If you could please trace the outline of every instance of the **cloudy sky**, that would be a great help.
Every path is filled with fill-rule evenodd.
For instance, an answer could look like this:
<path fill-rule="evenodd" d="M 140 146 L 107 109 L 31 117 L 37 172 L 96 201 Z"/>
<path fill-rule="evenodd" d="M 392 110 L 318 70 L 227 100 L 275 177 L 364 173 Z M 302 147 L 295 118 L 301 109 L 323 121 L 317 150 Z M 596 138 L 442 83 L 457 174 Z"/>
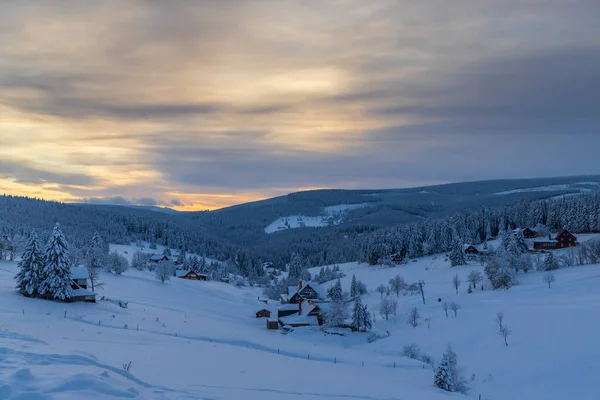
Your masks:
<path fill-rule="evenodd" d="M 30 1 L 0 2 L 0 192 L 59 200 L 168 205 L 181 209 L 210 209 L 309 188 L 387 188 L 481 179 L 589 174 L 600 174 L 600 6 L 597 0 L 455 0 L 402 1 L 386 0 L 126 1 Z"/>

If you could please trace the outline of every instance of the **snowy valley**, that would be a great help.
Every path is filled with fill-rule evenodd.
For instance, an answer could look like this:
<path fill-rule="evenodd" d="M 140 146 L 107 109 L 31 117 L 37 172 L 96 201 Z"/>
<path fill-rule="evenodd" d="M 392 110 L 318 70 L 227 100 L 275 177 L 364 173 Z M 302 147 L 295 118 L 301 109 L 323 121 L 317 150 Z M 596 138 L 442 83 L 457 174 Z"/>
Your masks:
<path fill-rule="evenodd" d="M 600 391 L 593 385 L 600 348 L 593 345 L 598 327 L 600 264 L 557 269 L 551 289 L 542 279 L 544 272 L 519 273 L 518 284 L 507 290 L 492 290 L 488 283 L 467 294 L 467 274 L 484 268 L 476 262 L 452 268 L 443 253 L 391 267 L 352 263 L 340 264 L 342 288 L 348 292 L 353 275 L 369 289 L 363 300 L 370 310 L 378 310 L 382 295 L 374 290 L 399 274 L 409 283 L 424 280 L 425 306 L 420 294 L 399 294 L 397 312 L 387 320 L 375 312 L 372 332 L 342 331 L 344 336 L 323 333 L 322 327 L 300 327 L 287 334 L 265 328 L 265 320 L 253 314 L 264 306 L 261 288 L 239 287 L 219 282 L 172 279 L 163 284 L 156 280 L 152 272 L 131 270 L 119 275 L 102 272 L 99 278 L 105 285 L 96 303 L 63 303 L 23 297 L 15 291 L 13 278 L 17 271 L 17 262 L 0 261 L 1 328 L 0 399 L 71 399 L 75 398 L 206 399 L 433 399 L 463 398 L 461 394 L 450 395 L 432 386 L 433 372 L 428 364 L 404 356 L 404 347 L 414 343 L 437 363 L 450 343 L 458 356 L 458 365 L 470 388 L 465 398 L 500 399 L 535 398 L 555 400 L 568 398 L 599 399 Z M 512 331 L 506 347 L 494 319 L 499 311 Z M 411 308 L 417 307 L 422 318 L 416 328 L 406 323 Z M 458 317 L 444 315 L 443 302 L 459 303 Z M 136 246 L 111 246 L 126 257 L 136 252 Z M 101 296 L 128 301 L 127 309 L 101 300 Z M 457 275 L 462 282 L 457 293 L 451 281 Z M 267 307 L 275 312 L 280 304 L 269 299 Z M 596 237 L 590 235 L 579 237 L 583 241 Z"/>

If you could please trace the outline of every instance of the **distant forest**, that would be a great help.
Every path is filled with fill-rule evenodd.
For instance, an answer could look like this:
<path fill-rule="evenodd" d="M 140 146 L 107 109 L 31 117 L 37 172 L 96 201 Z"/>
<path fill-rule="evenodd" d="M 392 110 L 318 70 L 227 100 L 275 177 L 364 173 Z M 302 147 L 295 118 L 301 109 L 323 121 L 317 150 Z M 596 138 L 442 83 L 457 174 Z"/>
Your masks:
<path fill-rule="evenodd" d="M 232 243 L 194 214 L 184 213 L 165 213 L 137 208 L 98 205 L 68 204 L 22 197 L 0 196 L 0 235 L 11 238 L 28 236 L 33 228 L 37 230 L 41 240 L 45 242 L 55 222 L 60 222 L 65 236 L 74 248 L 85 248 L 96 231 L 109 243 L 130 244 L 140 240 L 181 249 L 229 263 L 243 274 L 256 273 L 256 264 L 269 261 L 282 270 L 294 254 L 298 254 L 305 268 L 316 266 L 354 261 L 371 261 L 398 253 L 409 258 L 449 251 L 456 236 L 466 243 L 477 244 L 496 236 L 509 229 L 542 225 L 553 231 L 567 229 L 577 233 L 600 232 L 600 193 L 585 193 L 544 200 L 524 200 L 512 205 L 499 207 L 479 207 L 455 212 L 447 216 L 423 217 L 413 222 L 396 224 L 390 227 L 380 227 L 372 225 L 343 225 L 327 228 L 299 228 L 268 235 L 263 234 L 257 239 Z M 238 214 L 252 213 L 251 207 Z M 218 212 L 210 218 L 220 218 Z"/>

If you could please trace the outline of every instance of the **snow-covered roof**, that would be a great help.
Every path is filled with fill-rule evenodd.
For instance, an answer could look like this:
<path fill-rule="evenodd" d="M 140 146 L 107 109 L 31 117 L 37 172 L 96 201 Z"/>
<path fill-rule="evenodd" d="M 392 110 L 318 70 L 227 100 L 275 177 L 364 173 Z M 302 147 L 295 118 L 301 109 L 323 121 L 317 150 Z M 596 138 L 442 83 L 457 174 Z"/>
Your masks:
<path fill-rule="evenodd" d="M 305 325 L 318 326 L 319 324 L 317 316 L 311 316 L 294 314 L 289 316 L 283 317 L 280 318 L 280 321 L 288 325 Z"/>
<path fill-rule="evenodd" d="M 278 308 L 280 309 L 278 310 L 299 310 L 299 305 L 297 304 L 284 304 Z"/>
<path fill-rule="evenodd" d="M 85 289 L 79 288 L 73 290 L 73 295 L 74 297 L 85 296 L 89 296 L 96 295 L 95 293 Z"/>
<path fill-rule="evenodd" d="M 70 270 L 71 278 L 75 280 L 86 279 L 88 278 L 88 271 L 86 268 L 82 267 L 71 267 Z"/>
<path fill-rule="evenodd" d="M 176 277 L 182 277 L 186 275 L 191 271 L 189 270 L 176 270 L 175 273 L 176 273 Z"/>
<path fill-rule="evenodd" d="M 301 288 L 300 290 L 298 285 L 294 286 L 289 286 L 287 289 L 288 298 L 290 298 L 295 294 L 297 293 L 303 289 L 307 286 L 309 286 L 316 292 L 318 297 L 320 298 L 324 298 L 325 296 L 325 292 L 322 286 L 319 284 L 315 282 L 311 281 L 302 281 L 302 289 Z"/>
<path fill-rule="evenodd" d="M 171 258 L 171 257 L 161 254 L 155 254 L 157 253 L 153 254 L 152 254 L 149 259 L 151 261 L 160 261 L 166 258 L 168 260 L 172 259 Z"/>

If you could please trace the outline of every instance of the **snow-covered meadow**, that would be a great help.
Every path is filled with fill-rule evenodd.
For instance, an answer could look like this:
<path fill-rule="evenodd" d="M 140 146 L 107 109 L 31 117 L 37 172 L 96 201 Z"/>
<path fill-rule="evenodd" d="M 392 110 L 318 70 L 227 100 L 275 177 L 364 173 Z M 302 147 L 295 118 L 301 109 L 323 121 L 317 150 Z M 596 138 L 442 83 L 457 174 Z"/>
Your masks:
<path fill-rule="evenodd" d="M 369 340 L 372 333 L 350 333 L 346 336 L 326 335 L 317 328 L 298 328 L 286 335 L 265 329 L 265 319 L 256 319 L 253 313 L 264 306 L 259 288 L 239 288 L 222 283 L 173 279 L 162 285 L 151 272 L 131 270 L 119 276 L 101 272 L 100 279 L 106 285 L 99 295 L 130 302 L 127 309 L 102 300 L 97 303 L 62 303 L 22 297 L 15 292 L 13 277 L 18 270 L 14 262 L 0 261 L 0 399 L 98 399 L 117 398 L 162 399 L 436 399 L 465 398 L 462 394 L 442 392 L 432 386 L 433 371 L 421 362 L 403 357 L 403 346 L 414 343 L 437 361 L 449 343 L 458 355 L 458 364 L 472 389 L 466 398 L 503 399 L 564 399 L 593 400 L 600 398 L 600 390 L 594 383 L 600 357 L 600 347 L 595 345 L 600 323 L 600 264 L 556 270 L 556 281 L 550 289 L 542 280 L 544 273 L 532 272 L 518 275 L 519 285 L 505 291 L 477 290 L 467 294 L 466 274 L 483 268 L 477 264 L 452 268 L 441 254 L 391 268 L 352 263 L 339 265 L 346 275 L 341 284 L 348 291 L 353 274 L 370 289 L 364 300 L 370 310 L 378 310 L 380 295 L 374 289 L 399 274 L 409 283 L 425 280 L 426 306 L 419 295 L 398 296 L 398 313 L 387 321 L 377 314 L 374 329 L 383 339 Z M 511 333 L 506 347 L 495 323 L 496 312 L 503 312 Z M 414 305 L 421 311 L 421 324 L 415 328 L 406 323 L 408 314 Z M 460 303 L 458 318 L 444 316 L 443 301 Z M 457 295 L 451 281 L 456 273 L 463 280 Z M 132 255 L 136 246 L 112 248 Z M 131 362 L 131 371 L 125 371 L 122 365 Z M 270 302 L 267 307 L 274 311 L 278 305 Z"/>

